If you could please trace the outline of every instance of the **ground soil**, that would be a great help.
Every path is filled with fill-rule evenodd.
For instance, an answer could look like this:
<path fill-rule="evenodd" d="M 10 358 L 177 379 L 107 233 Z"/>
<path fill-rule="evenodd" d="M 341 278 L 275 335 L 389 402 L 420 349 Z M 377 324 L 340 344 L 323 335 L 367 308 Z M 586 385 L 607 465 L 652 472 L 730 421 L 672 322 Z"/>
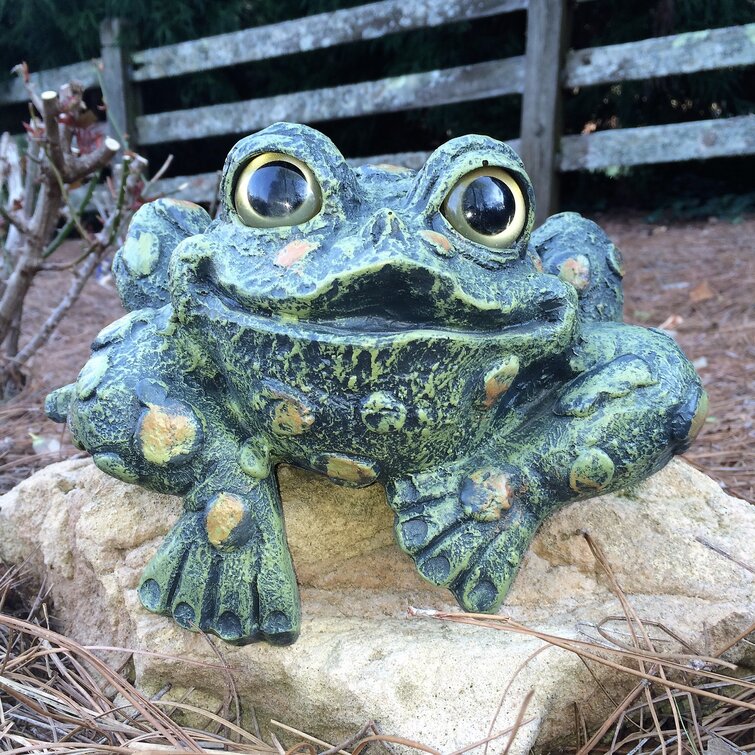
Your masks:
<path fill-rule="evenodd" d="M 698 440 L 685 458 L 708 473 L 732 494 L 751 500 L 755 499 L 755 456 L 753 419 L 755 415 L 755 308 L 753 292 L 755 288 L 755 217 L 735 223 L 714 220 L 666 225 L 646 224 L 641 217 L 612 215 L 596 218 L 623 251 L 627 270 L 625 281 L 625 319 L 630 322 L 670 329 L 696 366 L 710 396 L 710 415 Z M 72 381 L 88 357 L 89 343 L 101 328 L 124 313 L 110 279 L 89 282 L 76 306 L 32 363 L 26 389 L 0 408 L 0 493 L 43 465 L 77 453 L 64 429 L 46 419 L 41 408 L 47 391 Z M 60 272 L 39 275 L 24 312 L 24 332 L 29 335 L 42 321 L 67 285 Z M 35 452 L 32 437 L 61 441 L 60 451 L 51 452 L 38 442 Z M 61 256 L 77 254 L 75 241 L 59 251 Z"/>

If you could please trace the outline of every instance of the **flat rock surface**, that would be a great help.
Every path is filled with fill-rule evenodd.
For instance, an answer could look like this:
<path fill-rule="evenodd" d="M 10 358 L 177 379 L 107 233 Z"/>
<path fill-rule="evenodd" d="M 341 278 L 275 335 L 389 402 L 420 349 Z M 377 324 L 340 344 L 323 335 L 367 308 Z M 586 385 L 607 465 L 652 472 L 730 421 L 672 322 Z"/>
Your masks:
<path fill-rule="evenodd" d="M 511 753 L 523 753 L 573 732 L 575 701 L 588 721 L 597 721 L 611 705 L 584 664 L 574 655 L 552 648 L 532 656 L 544 644 L 529 636 L 409 616 L 409 606 L 458 611 L 449 593 L 424 582 L 393 541 L 392 516 L 379 486 L 357 490 L 336 487 L 325 479 L 286 466 L 278 470 L 289 539 L 302 592 L 303 620 L 301 638 L 290 648 L 256 644 L 238 648 L 215 641 L 232 670 L 243 707 L 254 710 L 264 732 L 271 717 L 331 742 L 347 738 L 370 719 L 378 720 L 383 731 L 450 752 L 511 726 L 529 689 L 535 692 Z M 755 611 L 752 568 L 755 533 L 755 507 L 724 494 L 716 483 L 677 459 L 633 491 L 572 504 L 552 517 L 540 530 L 501 612 L 527 626 L 565 637 L 597 638 L 596 624 L 622 610 L 581 532 L 587 530 L 604 553 L 640 618 L 667 626 L 698 653 L 714 654 L 752 622 Z M 0 558 L 10 563 L 26 559 L 52 583 L 56 614 L 68 634 L 84 644 L 125 646 L 170 655 L 171 659 L 135 654 L 136 686 L 149 695 L 171 683 L 169 696 L 177 700 L 193 687 L 195 700 L 222 699 L 229 681 L 223 671 L 189 662 L 218 663 L 206 639 L 142 609 L 135 592 L 140 572 L 180 512 L 180 500 L 127 485 L 104 475 L 88 460 L 73 460 L 48 466 L 0 498 Z M 634 681 L 593 665 L 592 672 L 617 695 Z M 490 753 L 502 751 L 505 736 L 491 745 Z M 494 722 L 504 691 L 506 698 Z"/>

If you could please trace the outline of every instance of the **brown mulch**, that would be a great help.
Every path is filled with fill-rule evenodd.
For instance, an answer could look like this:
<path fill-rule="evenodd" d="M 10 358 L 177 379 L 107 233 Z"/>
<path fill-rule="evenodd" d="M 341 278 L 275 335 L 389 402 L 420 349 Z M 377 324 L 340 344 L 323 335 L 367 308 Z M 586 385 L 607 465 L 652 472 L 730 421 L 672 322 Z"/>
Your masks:
<path fill-rule="evenodd" d="M 685 458 L 720 482 L 728 492 L 751 501 L 755 500 L 755 450 L 754 445 L 755 383 L 755 256 L 753 249 L 755 218 L 748 218 L 736 224 L 720 221 L 678 223 L 667 226 L 646 224 L 641 217 L 610 215 L 596 218 L 623 251 L 627 267 L 625 317 L 626 321 L 673 330 L 682 348 L 695 364 L 710 396 L 710 414 L 704 430 Z M 77 453 L 64 429 L 45 418 L 41 408 L 47 391 L 73 381 L 88 356 L 88 344 L 102 327 L 123 313 L 113 286 L 90 281 L 74 309 L 32 364 L 30 380 L 24 392 L 0 408 L 0 493 L 46 464 Z M 58 273 L 40 275 L 27 304 L 24 321 L 27 332 L 45 317 L 62 285 Z M 60 451 L 45 451 L 55 438 L 62 443 Z M 62 254 L 75 254 L 78 246 L 72 241 Z M 34 452 L 33 435 L 40 439 Z"/>
<path fill-rule="evenodd" d="M 627 270 L 625 282 L 625 320 L 648 326 L 662 326 L 673 331 L 684 352 L 693 361 L 710 398 L 708 420 L 698 439 L 685 456 L 687 460 L 720 482 L 729 493 L 753 502 L 755 497 L 755 342 L 755 217 L 737 223 L 709 221 L 665 226 L 643 224 L 641 219 L 598 219 L 624 253 Z"/>

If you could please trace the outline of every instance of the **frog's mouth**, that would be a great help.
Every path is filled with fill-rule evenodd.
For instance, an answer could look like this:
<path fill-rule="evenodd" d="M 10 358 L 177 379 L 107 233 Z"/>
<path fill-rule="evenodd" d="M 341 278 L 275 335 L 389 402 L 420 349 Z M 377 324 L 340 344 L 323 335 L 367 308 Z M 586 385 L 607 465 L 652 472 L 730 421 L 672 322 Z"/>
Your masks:
<path fill-rule="evenodd" d="M 387 336 L 427 331 L 472 336 L 489 337 L 505 331 L 531 331 L 537 328 L 563 326 L 568 319 L 568 302 L 555 291 L 542 291 L 529 302 L 518 301 L 507 306 L 503 303 L 479 300 L 461 291 L 452 283 L 427 270 L 415 267 L 408 271 L 385 266 L 366 275 L 332 278 L 310 295 L 278 298 L 265 294 L 252 294 L 249 290 L 223 278 L 210 260 L 206 260 L 197 268 L 194 289 L 206 307 L 237 321 L 252 324 L 265 330 L 282 330 L 295 324 L 312 332 L 337 335 L 369 334 Z"/>

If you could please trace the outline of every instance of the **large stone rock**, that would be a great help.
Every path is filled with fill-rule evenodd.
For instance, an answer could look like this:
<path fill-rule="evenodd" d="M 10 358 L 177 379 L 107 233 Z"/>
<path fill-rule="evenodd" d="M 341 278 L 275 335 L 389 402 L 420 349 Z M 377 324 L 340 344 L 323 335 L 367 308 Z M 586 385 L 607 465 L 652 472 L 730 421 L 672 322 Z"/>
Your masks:
<path fill-rule="evenodd" d="M 384 732 L 413 739 L 447 752 L 486 737 L 502 694 L 515 675 L 493 730 L 510 727 L 528 690 L 535 692 L 512 752 L 526 753 L 537 738 L 539 746 L 573 732 L 574 701 L 588 720 L 597 720 L 609 706 L 591 674 L 577 657 L 556 648 L 532 656 L 542 643 L 528 636 L 408 616 L 409 606 L 457 610 L 446 592 L 424 583 L 392 540 L 392 517 L 379 486 L 360 490 L 337 488 L 324 479 L 285 467 L 279 473 L 290 543 L 302 591 L 304 621 L 298 643 L 284 648 L 260 644 L 239 648 L 218 644 L 233 672 L 242 702 L 264 726 L 271 717 L 332 742 L 348 736 L 370 719 L 378 720 Z M 608 496 L 571 505 L 550 519 L 539 533 L 501 612 L 526 625 L 566 637 L 597 636 L 593 625 L 608 616 L 621 614 L 620 606 L 580 532 L 585 529 L 604 550 L 620 582 L 640 616 L 670 628 L 700 653 L 714 653 L 751 623 L 755 608 L 752 574 L 738 562 L 751 562 L 755 533 L 755 507 L 725 495 L 716 484 L 678 459 L 630 494 Z M 83 643 L 125 646 L 168 654 L 175 660 L 136 654 L 136 685 L 149 695 L 171 683 L 170 695 L 179 698 L 191 687 L 204 699 L 224 696 L 228 676 L 218 669 L 191 665 L 185 659 L 218 663 L 206 640 L 142 609 L 135 592 L 141 570 L 180 511 L 179 500 L 126 485 L 102 474 L 86 459 L 49 466 L 0 499 L 0 557 L 13 563 L 28 558 L 53 586 L 56 612 L 67 633 Z M 618 695 L 632 681 L 593 665 L 592 671 Z M 502 749 L 504 737 L 491 751 Z"/>

